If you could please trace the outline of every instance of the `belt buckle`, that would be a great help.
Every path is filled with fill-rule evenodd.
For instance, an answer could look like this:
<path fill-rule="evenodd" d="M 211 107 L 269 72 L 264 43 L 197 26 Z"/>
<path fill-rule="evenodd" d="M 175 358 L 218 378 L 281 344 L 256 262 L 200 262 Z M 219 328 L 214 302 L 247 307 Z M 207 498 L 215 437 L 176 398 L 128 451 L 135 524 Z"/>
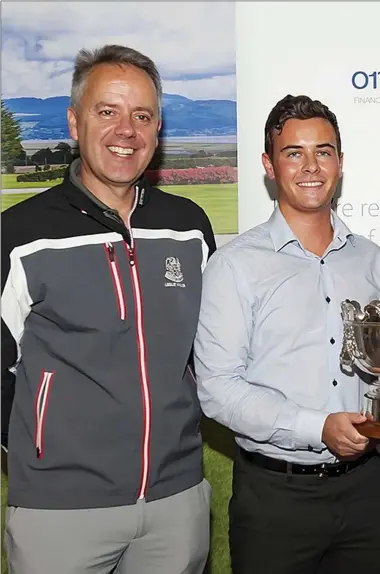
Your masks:
<path fill-rule="evenodd" d="M 328 476 L 328 468 L 326 464 L 327 463 L 322 463 L 320 467 L 320 470 L 318 474 L 318 477 L 321 478 L 325 476 Z"/>
<path fill-rule="evenodd" d="M 326 463 L 322 463 L 320 469 L 318 476 L 320 478 L 324 477 L 322 476 L 339 476 L 346 473 L 348 471 L 349 467 L 348 463 L 345 464 L 340 467 L 335 467 L 334 469 L 334 465 L 331 465 Z M 330 475 L 330 472 L 329 474 L 330 469 L 333 473 Z"/>

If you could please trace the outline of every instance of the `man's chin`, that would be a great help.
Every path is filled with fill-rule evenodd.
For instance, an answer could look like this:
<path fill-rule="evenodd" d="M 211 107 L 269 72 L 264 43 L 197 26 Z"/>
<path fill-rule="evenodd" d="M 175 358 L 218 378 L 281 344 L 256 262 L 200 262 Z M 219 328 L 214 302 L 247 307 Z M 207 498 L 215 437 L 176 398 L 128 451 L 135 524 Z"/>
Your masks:
<path fill-rule="evenodd" d="M 103 175 L 105 175 L 104 180 L 110 184 L 116 187 L 122 187 L 134 185 L 137 181 L 141 178 L 142 172 L 135 173 L 121 174 L 119 171 L 118 173 L 112 172 L 114 173 L 107 173 Z"/>
<path fill-rule="evenodd" d="M 331 209 L 331 201 L 320 203 L 315 203 L 311 202 L 309 203 L 301 204 L 298 206 L 298 210 L 307 213 L 319 213 L 324 212 L 327 210 Z"/>

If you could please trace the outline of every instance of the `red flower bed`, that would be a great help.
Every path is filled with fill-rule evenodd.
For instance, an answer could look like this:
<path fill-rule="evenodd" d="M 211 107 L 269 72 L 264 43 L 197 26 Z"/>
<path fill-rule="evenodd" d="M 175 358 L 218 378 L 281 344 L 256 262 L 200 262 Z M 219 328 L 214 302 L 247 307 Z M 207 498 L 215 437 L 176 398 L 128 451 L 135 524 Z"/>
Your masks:
<path fill-rule="evenodd" d="M 153 185 L 175 185 L 198 184 L 212 184 L 233 183 L 237 182 L 237 168 L 229 166 L 209 166 L 211 167 L 200 168 L 174 169 L 150 170 L 146 172 L 146 176 Z"/>

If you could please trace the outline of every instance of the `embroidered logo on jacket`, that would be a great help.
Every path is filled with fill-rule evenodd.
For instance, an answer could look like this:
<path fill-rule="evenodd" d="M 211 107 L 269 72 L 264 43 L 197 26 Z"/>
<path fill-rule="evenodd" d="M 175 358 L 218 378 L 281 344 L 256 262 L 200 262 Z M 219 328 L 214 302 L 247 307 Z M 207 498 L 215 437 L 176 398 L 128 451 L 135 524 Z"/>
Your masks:
<path fill-rule="evenodd" d="M 169 282 L 164 283 L 166 287 L 184 287 L 186 286 L 183 282 L 184 277 L 181 269 L 181 265 L 179 259 L 175 257 L 168 257 L 165 261 L 166 270 L 165 277 Z"/>

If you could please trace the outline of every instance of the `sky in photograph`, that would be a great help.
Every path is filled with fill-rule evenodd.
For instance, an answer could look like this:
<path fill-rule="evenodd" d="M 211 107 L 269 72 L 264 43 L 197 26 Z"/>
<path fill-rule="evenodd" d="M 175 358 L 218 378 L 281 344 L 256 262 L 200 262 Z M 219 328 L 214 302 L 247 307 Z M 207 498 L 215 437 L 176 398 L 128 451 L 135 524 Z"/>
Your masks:
<path fill-rule="evenodd" d="M 161 74 L 165 93 L 182 95 L 194 99 L 227 99 L 236 100 L 234 1 L 190 2 L 2 2 L 2 98 L 69 96 L 74 57 L 80 48 L 92 49 L 107 43 L 126 45 L 143 52 L 155 61 Z"/>

